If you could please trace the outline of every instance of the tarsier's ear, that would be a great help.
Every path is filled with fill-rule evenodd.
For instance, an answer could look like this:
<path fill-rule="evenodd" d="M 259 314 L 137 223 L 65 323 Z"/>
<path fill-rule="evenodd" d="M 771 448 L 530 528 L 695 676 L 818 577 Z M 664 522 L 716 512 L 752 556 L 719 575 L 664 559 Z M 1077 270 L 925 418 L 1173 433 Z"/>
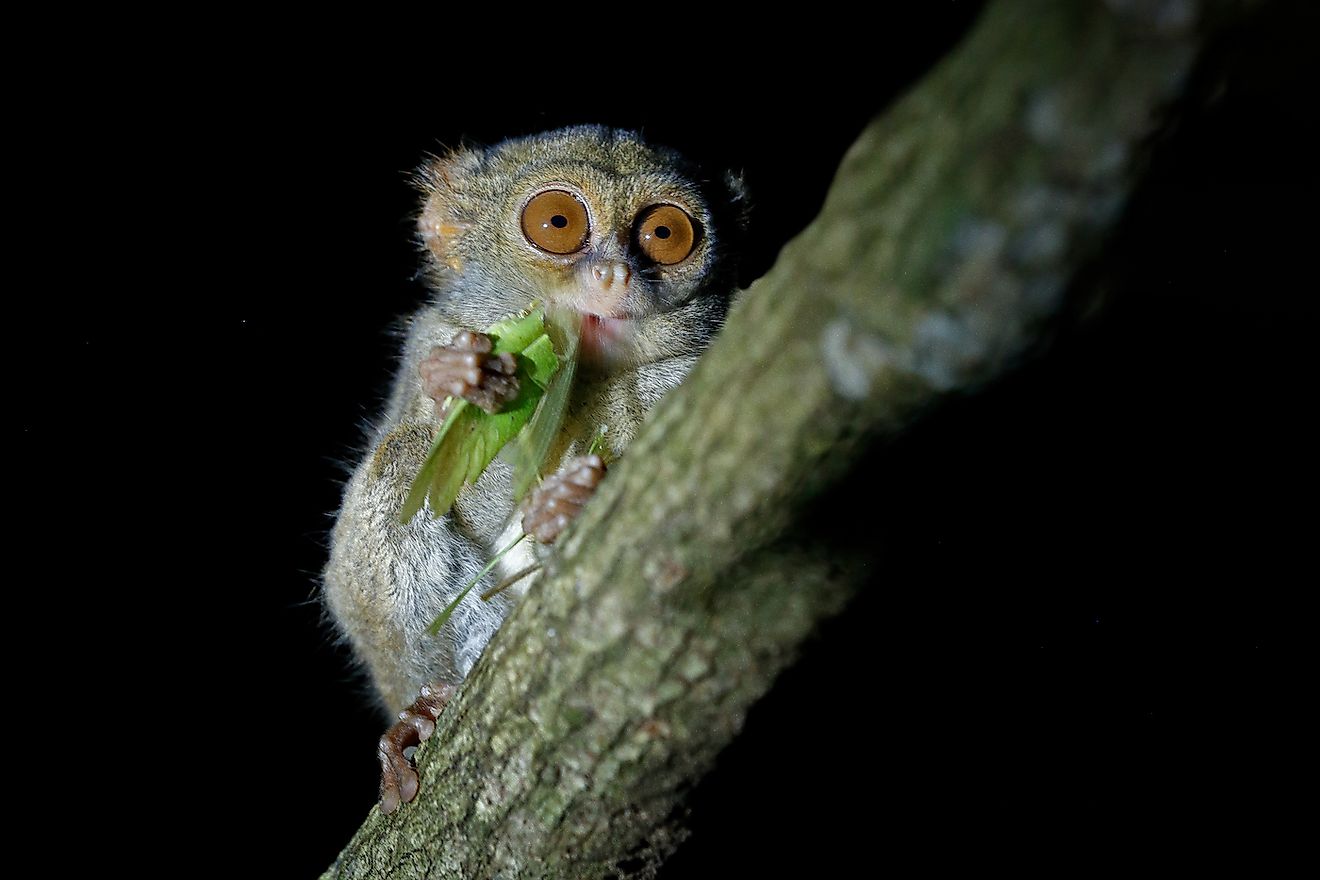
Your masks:
<path fill-rule="evenodd" d="M 742 173 L 729 170 L 722 175 L 724 203 L 722 207 L 722 239 L 726 246 L 724 261 L 735 286 L 739 288 L 744 287 L 749 279 L 745 276 L 748 266 L 744 256 L 751 216 L 751 203 Z"/>
<path fill-rule="evenodd" d="M 467 176 L 480 160 L 480 154 L 474 151 L 460 148 L 441 156 L 431 156 L 419 169 L 413 179 L 414 185 L 422 192 L 422 201 L 417 220 L 419 242 L 432 258 L 437 266 L 460 269 L 461 262 L 454 243 L 468 225 L 466 217 L 464 183 Z"/>
<path fill-rule="evenodd" d="M 747 187 L 742 173 L 730 170 L 724 173 L 724 182 L 728 195 L 732 218 L 737 224 L 740 230 L 746 231 L 750 220 L 750 204 Z"/>

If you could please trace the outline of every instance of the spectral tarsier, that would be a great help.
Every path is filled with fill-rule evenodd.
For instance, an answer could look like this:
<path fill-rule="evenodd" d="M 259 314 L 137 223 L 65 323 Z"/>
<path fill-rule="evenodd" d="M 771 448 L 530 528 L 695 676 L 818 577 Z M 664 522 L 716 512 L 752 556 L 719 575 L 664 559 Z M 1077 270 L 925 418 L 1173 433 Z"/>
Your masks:
<path fill-rule="evenodd" d="M 402 356 L 387 409 L 345 491 L 324 576 L 326 604 L 369 673 L 385 706 L 398 719 L 380 740 L 381 809 L 389 813 L 415 796 L 419 777 L 404 750 L 428 738 L 441 709 L 517 600 L 534 582 L 529 577 L 487 602 L 468 595 L 436 637 L 425 629 L 487 562 L 526 529 L 539 543 L 524 541 L 487 576 L 493 585 L 534 564 L 592 495 L 608 461 L 621 455 L 648 411 L 682 380 L 722 324 L 736 289 L 735 254 L 746 216 L 742 181 L 731 174 L 708 179 L 673 151 L 649 145 L 633 132 L 579 126 L 505 142 L 486 150 L 463 148 L 423 165 L 415 179 L 423 195 L 417 227 L 435 297 L 408 320 Z M 581 314 L 580 362 L 561 430 L 543 472 L 550 474 L 516 511 L 511 498 L 511 468 L 498 458 L 459 495 L 450 513 L 436 519 L 426 507 L 404 525 L 399 512 L 442 420 L 446 398 L 461 398 L 491 413 L 517 393 L 514 355 L 491 356 L 485 328 L 535 302 Z M 582 455 L 603 428 L 604 455 Z"/>

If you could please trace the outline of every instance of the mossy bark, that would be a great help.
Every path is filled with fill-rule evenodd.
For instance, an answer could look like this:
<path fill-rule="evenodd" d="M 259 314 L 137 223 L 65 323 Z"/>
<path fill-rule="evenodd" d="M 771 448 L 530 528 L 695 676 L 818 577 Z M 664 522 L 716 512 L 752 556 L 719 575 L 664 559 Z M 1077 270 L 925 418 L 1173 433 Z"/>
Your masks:
<path fill-rule="evenodd" d="M 900 430 L 939 395 L 972 387 L 1002 372 L 1026 346 L 1121 210 L 1135 179 L 1142 146 L 1182 87 L 1207 30 L 1206 11 L 1194 2 L 1003 0 L 989 8 L 967 39 L 904 99 L 869 126 L 844 159 L 822 213 L 739 302 L 723 333 L 684 385 L 663 402 L 562 543 L 557 562 L 501 629 L 419 755 L 423 787 L 417 801 L 389 817 L 373 811 L 326 877 L 602 877 L 628 858 L 656 863 L 679 839 L 671 822 L 681 797 L 737 732 L 747 711 L 822 618 L 838 610 L 861 579 L 859 566 L 795 538 L 793 516 L 819 491 L 845 474 L 865 439 Z"/>

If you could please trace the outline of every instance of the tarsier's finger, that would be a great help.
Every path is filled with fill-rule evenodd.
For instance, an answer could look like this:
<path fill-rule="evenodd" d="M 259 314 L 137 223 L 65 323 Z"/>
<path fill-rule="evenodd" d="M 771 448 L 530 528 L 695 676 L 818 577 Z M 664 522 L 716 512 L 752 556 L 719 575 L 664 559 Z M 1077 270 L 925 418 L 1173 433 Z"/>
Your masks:
<path fill-rule="evenodd" d="M 506 352 L 496 356 L 488 357 L 484 365 L 485 369 L 491 372 L 508 376 L 512 376 L 516 373 L 517 363 L 515 356 L 511 353 Z"/>
<path fill-rule="evenodd" d="M 416 794 L 418 782 L 416 771 L 404 753 L 404 749 L 420 744 L 419 734 L 415 726 L 401 721 L 391 727 L 381 738 L 378 745 L 378 757 L 381 767 L 380 805 L 383 813 L 391 813 L 403 802 L 410 801 Z"/>
<path fill-rule="evenodd" d="M 595 467 L 576 470 L 566 476 L 566 482 L 570 485 L 593 490 L 603 477 L 604 469 L 601 463 Z"/>
<path fill-rule="evenodd" d="M 421 687 L 421 694 L 410 708 L 415 712 L 429 717 L 432 721 L 436 720 L 447 703 L 451 699 L 455 689 L 452 685 L 444 684 L 434 684 Z M 422 737 L 423 741 L 429 737 L 429 733 Z"/>
<path fill-rule="evenodd" d="M 425 363 L 436 365 L 451 365 L 457 367 L 478 367 L 489 355 L 474 351 L 449 347 L 438 347 L 433 349 Z"/>
<path fill-rule="evenodd" d="M 465 364 L 453 357 L 441 353 L 432 355 L 422 361 L 419 366 L 419 371 L 423 376 L 432 375 L 438 376 L 479 369 L 479 365 L 475 363 Z M 466 357 L 474 359 L 479 356 L 469 353 Z"/>
<path fill-rule="evenodd" d="M 480 385 L 466 390 L 463 394 L 464 398 L 488 412 L 494 413 L 499 411 L 505 403 L 516 396 L 519 386 L 517 377 L 484 373 Z"/>
<path fill-rule="evenodd" d="M 422 379 L 423 392 L 428 396 L 439 401 L 449 396 L 461 397 L 468 386 L 464 383 L 456 383 L 451 375 L 443 372 L 431 374 L 423 374 Z"/>
<path fill-rule="evenodd" d="M 460 330 L 453 337 L 450 344 L 453 346 L 483 353 L 489 353 L 494 345 L 489 335 L 468 330 Z"/>
<path fill-rule="evenodd" d="M 480 372 L 457 372 L 445 369 L 441 369 L 421 374 L 424 383 L 437 389 L 449 391 L 456 383 L 463 390 L 469 387 L 478 387 L 482 378 Z"/>
<path fill-rule="evenodd" d="M 592 495 L 601 477 L 593 473 L 583 473 L 565 474 L 563 478 L 555 485 L 547 489 L 551 497 L 557 499 L 564 499 L 581 504 Z"/>

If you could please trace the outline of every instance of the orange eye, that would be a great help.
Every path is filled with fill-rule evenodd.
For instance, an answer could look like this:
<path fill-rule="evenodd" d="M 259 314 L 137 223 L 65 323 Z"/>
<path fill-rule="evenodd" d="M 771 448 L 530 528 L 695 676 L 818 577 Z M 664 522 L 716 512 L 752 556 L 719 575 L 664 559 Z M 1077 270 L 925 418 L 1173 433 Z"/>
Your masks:
<path fill-rule="evenodd" d="M 643 211 L 639 216 L 636 226 L 637 243 L 646 256 L 657 263 L 668 265 L 676 264 L 686 258 L 693 250 L 697 237 L 696 222 L 684 210 L 672 205 L 656 205 Z"/>
<path fill-rule="evenodd" d="M 570 193 L 562 190 L 550 190 L 537 195 L 529 201 L 523 210 L 521 221 L 522 229 L 528 240 L 541 249 L 554 254 L 569 254 L 580 250 L 586 240 L 589 229 L 588 215 L 584 204 Z"/>

